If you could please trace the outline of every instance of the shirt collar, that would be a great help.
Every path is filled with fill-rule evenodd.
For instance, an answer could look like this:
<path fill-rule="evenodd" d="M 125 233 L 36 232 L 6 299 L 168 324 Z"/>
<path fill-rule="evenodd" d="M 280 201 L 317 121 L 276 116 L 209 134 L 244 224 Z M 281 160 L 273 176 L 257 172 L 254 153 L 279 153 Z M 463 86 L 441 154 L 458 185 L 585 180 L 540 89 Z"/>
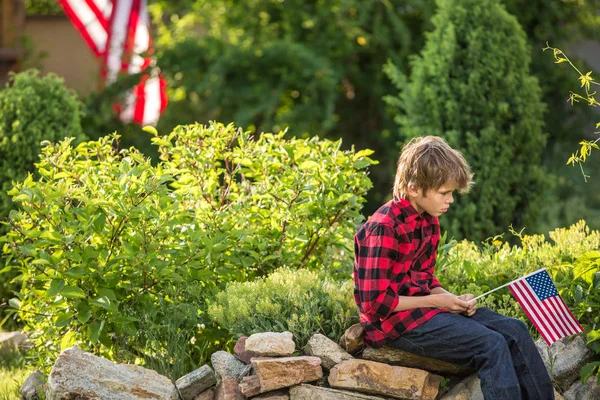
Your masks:
<path fill-rule="evenodd" d="M 400 211 L 399 213 L 404 217 L 404 222 L 410 222 L 422 216 L 427 222 L 431 222 L 432 216 L 425 212 L 421 215 L 413 206 L 407 198 L 399 198 L 394 195 L 393 201 Z"/>

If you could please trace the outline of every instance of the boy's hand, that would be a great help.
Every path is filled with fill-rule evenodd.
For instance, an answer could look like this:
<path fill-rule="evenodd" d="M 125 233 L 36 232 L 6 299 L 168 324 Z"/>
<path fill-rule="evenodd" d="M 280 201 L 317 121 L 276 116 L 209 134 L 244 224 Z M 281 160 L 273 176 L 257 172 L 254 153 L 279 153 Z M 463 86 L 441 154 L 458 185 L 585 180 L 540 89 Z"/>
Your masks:
<path fill-rule="evenodd" d="M 470 304 L 460 296 L 456 296 L 452 294 L 438 294 L 432 296 L 436 296 L 437 307 L 442 308 L 452 313 L 465 313 L 468 311 Z"/>
<path fill-rule="evenodd" d="M 476 297 L 472 294 L 464 294 L 457 297 L 461 299 L 468 303 L 468 308 L 461 314 L 463 314 L 469 317 L 475 314 L 476 310 L 477 301 L 469 301 L 475 298 Z"/>

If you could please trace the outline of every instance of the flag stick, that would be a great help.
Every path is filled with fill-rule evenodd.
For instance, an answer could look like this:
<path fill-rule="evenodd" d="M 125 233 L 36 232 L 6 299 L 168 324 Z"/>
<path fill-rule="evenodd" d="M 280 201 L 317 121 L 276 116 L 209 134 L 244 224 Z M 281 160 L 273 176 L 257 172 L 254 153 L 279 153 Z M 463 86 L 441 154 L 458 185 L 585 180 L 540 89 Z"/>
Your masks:
<path fill-rule="evenodd" d="M 478 296 L 473 299 L 472 299 L 467 302 L 471 302 L 475 301 L 480 298 L 498 290 L 507 286 L 516 281 L 524 279 L 528 277 L 536 274 L 546 269 L 547 268 L 542 268 L 525 276 L 512 281 L 496 288 Z"/>

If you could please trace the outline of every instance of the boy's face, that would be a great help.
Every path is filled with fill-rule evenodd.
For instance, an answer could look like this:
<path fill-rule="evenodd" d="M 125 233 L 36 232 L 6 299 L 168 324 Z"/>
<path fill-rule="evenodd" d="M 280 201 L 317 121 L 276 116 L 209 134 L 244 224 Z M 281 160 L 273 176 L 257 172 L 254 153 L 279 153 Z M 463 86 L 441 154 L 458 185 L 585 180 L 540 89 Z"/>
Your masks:
<path fill-rule="evenodd" d="M 456 182 L 446 182 L 443 186 L 437 189 L 430 189 L 425 197 L 423 190 L 417 188 L 409 184 L 409 200 L 415 209 L 421 214 L 425 212 L 433 216 L 438 217 L 447 211 L 452 203 L 454 202 L 453 193 L 457 188 Z"/>

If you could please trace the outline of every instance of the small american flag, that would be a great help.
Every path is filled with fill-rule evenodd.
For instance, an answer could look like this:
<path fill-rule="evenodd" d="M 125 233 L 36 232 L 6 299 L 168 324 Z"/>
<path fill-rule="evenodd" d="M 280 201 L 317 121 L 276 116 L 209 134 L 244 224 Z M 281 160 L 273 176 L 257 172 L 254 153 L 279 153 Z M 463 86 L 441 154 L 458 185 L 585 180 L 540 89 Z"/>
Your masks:
<path fill-rule="evenodd" d="M 512 282 L 508 285 L 511 292 L 548 345 L 552 344 L 563 337 L 583 332 L 582 327 L 566 305 L 556 289 L 552 280 L 544 268 L 529 275 Z"/>

